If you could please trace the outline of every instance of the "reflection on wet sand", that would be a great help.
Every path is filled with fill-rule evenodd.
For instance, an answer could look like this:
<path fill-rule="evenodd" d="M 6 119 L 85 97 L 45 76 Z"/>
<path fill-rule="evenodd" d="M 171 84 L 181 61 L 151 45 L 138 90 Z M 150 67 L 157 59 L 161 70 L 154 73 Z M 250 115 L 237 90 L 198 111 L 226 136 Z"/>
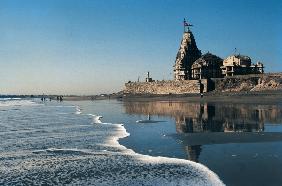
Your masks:
<path fill-rule="evenodd" d="M 201 151 L 201 145 L 196 145 L 192 146 L 186 146 L 185 149 L 188 155 L 188 158 L 186 159 L 188 159 L 195 162 L 199 162 L 199 158 Z"/>
<path fill-rule="evenodd" d="M 182 133 L 210 132 L 258 132 L 264 130 L 264 123 L 262 118 L 259 114 L 261 110 L 250 110 L 246 111 L 245 109 L 239 109 L 235 107 L 229 107 L 223 106 L 221 107 L 213 105 L 203 104 L 199 104 L 198 111 L 194 117 L 184 116 L 176 116 L 175 121 L 176 119 L 176 126 L 177 132 Z"/>
<path fill-rule="evenodd" d="M 124 102 L 125 112 L 129 114 L 168 116 L 175 118 L 176 124 L 177 132 L 182 133 L 209 132 L 219 132 L 240 131 L 244 132 L 263 131 L 264 123 L 282 123 L 282 107 L 278 105 L 256 105 L 234 104 L 197 103 L 179 102 Z"/>
<path fill-rule="evenodd" d="M 160 102 L 124 102 L 125 112 L 129 114 L 168 116 L 175 119 L 176 130 L 177 134 L 172 136 L 180 140 L 183 144 L 188 154 L 190 160 L 198 162 L 201 150 L 201 145 L 208 144 L 231 143 L 250 143 L 257 142 L 278 141 L 282 140 L 282 133 L 264 132 L 265 123 L 272 123 L 270 124 L 282 123 L 282 105 L 267 105 L 251 104 L 253 105 L 226 103 L 199 103 L 177 102 Z"/>

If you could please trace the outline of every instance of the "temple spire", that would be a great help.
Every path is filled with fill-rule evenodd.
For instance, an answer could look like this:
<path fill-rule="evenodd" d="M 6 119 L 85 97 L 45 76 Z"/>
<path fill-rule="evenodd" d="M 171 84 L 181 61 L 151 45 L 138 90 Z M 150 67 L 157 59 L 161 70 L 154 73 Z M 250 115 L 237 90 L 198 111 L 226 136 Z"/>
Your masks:
<path fill-rule="evenodd" d="M 184 18 L 184 31 L 180 45 L 179 49 L 177 53 L 174 68 L 174 79 L 177 80 L 187 80 L 192 79 L 192 74 L 191 67 L 194 61 L 201 57 L 201 52 L 197 47 L 196 42 L 192 33 L 189 28 L 189 27 L 193 25 L 189 24 Z"/>

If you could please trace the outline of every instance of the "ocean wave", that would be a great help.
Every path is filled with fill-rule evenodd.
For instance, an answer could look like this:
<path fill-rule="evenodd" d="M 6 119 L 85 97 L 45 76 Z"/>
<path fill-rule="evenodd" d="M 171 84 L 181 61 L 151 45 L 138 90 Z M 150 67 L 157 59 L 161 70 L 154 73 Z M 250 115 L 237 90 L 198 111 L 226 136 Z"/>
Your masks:
<path fill-rule="evenodd" d="M 82 113 L 81 110 L 82 109 L 78 106 L 76 106 L 76 110 L 75 114 L 79 114 L 78 115 Z"/>
<path fill-rule="evenodd" d="M 14 98 L 1 98 L 0 103 L 0 107 L 5 107 L 20 106 L 31 106 L 38 105 L 38 103 L 34 102 L 36 101 L 26 99 Z"/>
<path fill-rule="evenodd" d="M 92 120 L 94 124 L 102 124 L 101 118 L 104 118 L 101 116 L 91 114 L 87 114 L 92 117 Z M 105 124 L 107 123 L 102 123 Z"/>
<path fill-rule="evenodd" d="M 22 151 L 13 151 L 2 153 L 0 159 L 0 164 L 1 168 L 0 173 L 0 185 L 123 185 L 127 186 L 132 185 L 224 185 L 216 174 L 203 165 L 187 160 L 163 157 L 155 157 L 139 154 L 121 145 L 118 140 L 126 137 L 130 135 L 122 124 L 106 123 L 102 121 L 102 116 L 89 114 L 85 114 L 75 115 L 72 108 L 68 119 L 70 130 L 63 130 L 69 127 L 62 124 L 62 130 L 57 130 L 59 123 L 53 126 L 51 136 L 40 136 L 37 138 L 31 138 L 21 139 L 21 142 L 25 140 L 28 145 Z M 89 124 L 90 119 L 94 125 Z M 42 144 L 37 141 L 44 140 Z M 87 124 L 83 127 L 80 123 Z M 30 139 L 36 139 L 35 141 Z"/>
<path fill-rule="evenodd" d="M 4 101 L 13 100 L 21 100 L 23 98 L 0 98 L 0 101 Z"/>

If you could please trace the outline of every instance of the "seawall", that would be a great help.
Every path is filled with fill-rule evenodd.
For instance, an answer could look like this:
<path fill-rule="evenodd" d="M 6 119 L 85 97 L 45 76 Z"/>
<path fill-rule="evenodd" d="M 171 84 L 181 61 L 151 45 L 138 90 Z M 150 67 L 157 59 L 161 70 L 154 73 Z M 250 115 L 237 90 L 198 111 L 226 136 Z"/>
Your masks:
<path fill-rule="evenodd" d="M 205 93 L 208 92 L 212 92 L 216 93 L 223 92 L 248 92 L 273 91 L 282 90 L 282 73 L 269 73 L 265 74 L 261 74 L 241 75 L 222 78 L 216 78 L 197 80 L 171 81 L 165 81 L 143 82 L 132 82 L 126 83 L 124 88 L 123 93 L 128 94 L 151 94 L 155 95 L 174 94 L 198 94 L 201 92 Z"/>
<path fill-rule="evenodd" d="M 207 92 L 207 81 L 208 80 L 204 79 L 200 81 L 199 80 L 195 80 L 175 81 L 164 81 L 144 82 L 133 82 L 127 83 L 125 84 L 124 93 L 133 94 L 185 94 L 194 93 Z"/>

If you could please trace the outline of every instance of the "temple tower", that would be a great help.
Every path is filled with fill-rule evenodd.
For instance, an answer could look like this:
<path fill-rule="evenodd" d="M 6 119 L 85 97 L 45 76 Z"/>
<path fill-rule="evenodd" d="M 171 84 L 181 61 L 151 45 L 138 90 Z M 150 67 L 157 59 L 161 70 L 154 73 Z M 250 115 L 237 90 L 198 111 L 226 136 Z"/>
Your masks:
<path fill-rule="evenodd" d="M 176 58 L 174 68 L 174 79 L 177 80 L 187 80 L 192 79 L 191 67 L 194 61 L 201 57 L 201 52 L 197 47 L 194 37 L 190 29 L 192 25 L 186 22 L 185 18 L 184 21 L 184 31 L 181 43 Z"/>

